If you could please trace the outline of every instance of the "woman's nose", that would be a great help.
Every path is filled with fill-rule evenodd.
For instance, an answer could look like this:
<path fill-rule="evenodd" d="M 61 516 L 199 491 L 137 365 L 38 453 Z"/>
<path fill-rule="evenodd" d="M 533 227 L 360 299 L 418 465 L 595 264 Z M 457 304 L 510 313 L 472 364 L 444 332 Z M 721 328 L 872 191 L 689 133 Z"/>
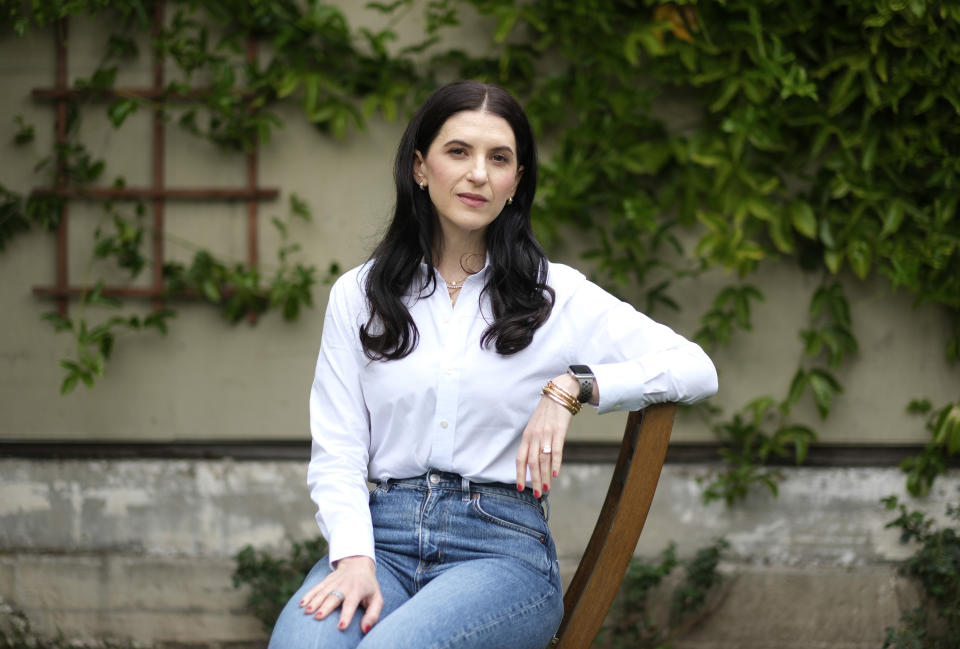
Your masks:
<path fill-rule="evenodd" d="M 480 164 L 472 166 L 468 173 L 468 179 L 473 182 L 479 184 L 485 183 L 487 179 L 487 174 L 485 165 Z"/>

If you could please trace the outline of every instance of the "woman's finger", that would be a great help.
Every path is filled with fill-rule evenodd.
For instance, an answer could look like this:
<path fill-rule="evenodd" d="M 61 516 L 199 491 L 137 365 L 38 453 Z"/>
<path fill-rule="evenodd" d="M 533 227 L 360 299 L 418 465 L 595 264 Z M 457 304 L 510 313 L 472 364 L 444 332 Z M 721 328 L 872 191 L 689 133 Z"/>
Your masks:
<path fill-rule="evenodd" d="M 559 474 L 560 466 L 561 468 L 564 443 L 564 438 L 559 436 L 555 440 L 552 446 L 551 469 L 551 474 L 552 478 L 556 478 Z"/>
<path fill-rule="evenodd" d="M 319 608 L 329 588 L 325 583 L 326 579 L 309 590 L 301 601 L 300 606 L 305 609 L 305 614 L 312 614 Z"/>
<path fill-rule="evenodd" d="M 341 606 L 345 599 L 345 595 L 337 589 L 333 589 L 325 595 L 319 605 L 319 608 L 314 616 L 317 620 L 322 620 Z"/>
<path fill-rule="evenodd" d="M 357 608 L 359 601 L 351 597 L 349 597 L 342 601 L 340 617 L 338 624 L 338 629 L 343 630 L 347 629 L 351 622 Z"/>
<path fill-rule="evenodd" d="M 531 445 L 527 459 L 527 466 L 529 467 L 533 492 L 535 497 L 540 497 L 542 487 L 540 465 L 540 449 Z"/>
<path fill-rule="evenodd" d="M 526 482 L 526 476 L 527 456 L 530 448 L 525 435 L 522 439 L 516 458 L 516 482 L 518 490 L 521 491 L 524 489 Z"/>
<path fill-rule="evenodd" d="M 539 461 L 539 469 L 543 486 L 544 493 L 549 491 L 550 480 L 552 461 L 553 449 L 548 437 L 546 441 L 541 442 Z"/>
<path fill-rule="evenodd" d="M 383 598 L 379 590 L 368 598 L 365 607 L 365 612 L 361 619 L 361 629 L 363 633 L 367 633 L 373 625 L 377 624 L 384 602 Z"/>

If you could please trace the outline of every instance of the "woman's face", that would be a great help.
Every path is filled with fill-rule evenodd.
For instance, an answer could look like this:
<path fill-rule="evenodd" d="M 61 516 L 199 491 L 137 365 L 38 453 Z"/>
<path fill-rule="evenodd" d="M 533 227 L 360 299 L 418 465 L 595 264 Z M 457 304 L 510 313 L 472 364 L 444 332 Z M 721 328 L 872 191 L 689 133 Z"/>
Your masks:
<path fill-rule="evenodd" d="M 515 136 L 508 122 L 498 115 L 477 110 L 458 112 L 448 118 L 426 152 L 416 151 L 413 173 L 415 182 L 425 184 L 437 213 L 444 237 L 483 232 L 500 213 L 506 202 L 516 191 L 523 169 L 518 166 Z"/>

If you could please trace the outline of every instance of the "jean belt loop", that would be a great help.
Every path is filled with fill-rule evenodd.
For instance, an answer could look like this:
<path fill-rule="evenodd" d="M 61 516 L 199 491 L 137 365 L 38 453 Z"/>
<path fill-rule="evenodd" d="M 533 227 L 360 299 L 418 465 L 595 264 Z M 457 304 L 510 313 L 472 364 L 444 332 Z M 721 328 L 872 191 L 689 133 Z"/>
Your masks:
<path fill-rule="evenodd" d="M 461 476 L 462 500 L 465 501 L 469 501 L 471 497 L 471 488 L 470 481 L 468 478 Z"/>

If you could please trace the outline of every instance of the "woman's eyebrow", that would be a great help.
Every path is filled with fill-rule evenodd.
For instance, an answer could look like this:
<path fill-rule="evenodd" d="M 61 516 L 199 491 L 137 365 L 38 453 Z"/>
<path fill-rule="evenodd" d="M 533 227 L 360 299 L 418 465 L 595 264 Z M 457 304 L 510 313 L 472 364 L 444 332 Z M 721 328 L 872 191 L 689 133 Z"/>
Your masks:
<path fill-rule="evenodd" d="M 451 145 L 457 145 L 461 146 L 465 148 L 472 149 L 473 145 L 461 140 L 456 139 L 448 141 L 444 144 L 444 148 Z M 506 145 L 502 145 L 491 148 L 491 151 L 504 151 L 508 152 L 512 154 L 513 152 L 512 148 Z"/>

